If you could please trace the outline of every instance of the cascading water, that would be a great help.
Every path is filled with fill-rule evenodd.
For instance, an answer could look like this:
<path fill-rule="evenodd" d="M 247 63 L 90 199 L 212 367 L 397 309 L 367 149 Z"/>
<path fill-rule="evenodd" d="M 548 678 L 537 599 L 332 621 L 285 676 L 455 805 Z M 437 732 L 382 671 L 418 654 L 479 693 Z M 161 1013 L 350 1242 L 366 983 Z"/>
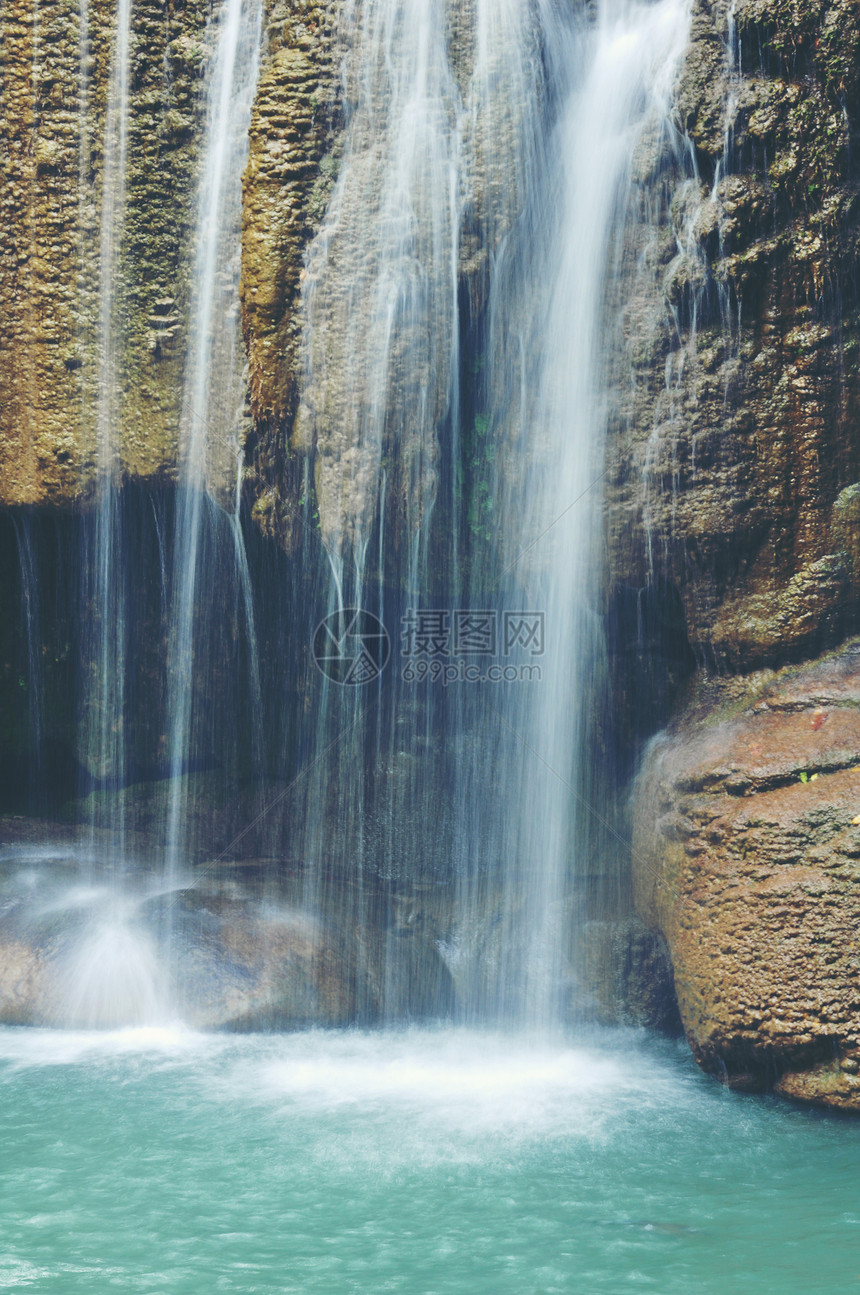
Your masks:
<path fill-rule="evenodd" d="M 118 302 L 126 271 L 124 237 L 127 180 L 133 15 L 131 3 L 122 0 L 113 25 L 109 91 L 104 121 L 99 256 L 95 415 L 98 476 L 94 516 L 83 525 L 83 676 L 79 743 L 89 840 L 82 856 L 66 850 L 66 867 L 46 878 L 46 896 L 32 899 L 23 922 L 31 938 L 50 942 L 53 971 L 44 984 L 42 1018 L 101 1026 L 160 1018 L 171 1011 L 170 939 L 180 867 L 199 846 L 190 825 L 188 773 L 214 742 L 195 712 L 193 675 L 212 671 L 217 651 L 231 634 L 246 647 L 250 708 L 256 714 L 259 698 L 248 570 L 237 514 L 244 396 L 238 314 L 241 173 L 246 160 L 249 116 L 257 78 L 263 12 L 256 0 L 226 0 L 213 17 L 206 37 L 213 51 L 207 82 L 207 113 L 199 190 L 189 312 L 191 327 L 180 433 L 180 480 L 175 507 L 166 509 L 157 497 L 141 501 L 124 484 L 120 449 L 123 418 L 121 363 L 124 340 Z M 153 620 L 166 622 L 165 698 L 168 729 L 149 765 L 136 750 L 135 709 L 140 710 L 141 677 L 152 671 L 137 637 L 141 629 L 150 634 Z M 139 858 L 128 788 L 143 775 L 162 779 L 154 800 L 156 825 L 147 838 L 147 855 L 162 856 L 159 866 Z M 36 610 L 28 532 L 18 527 L 23 593 L 31 638 Z M 81 84 L 79 95 L 82 172 L 86 155 L 88 10 L 81 13 Z M 156 589 L 140 589 L 141 551 L 157 545 Z M 35 662 L 29 672 L 34 706 L 41 695 Z M 44 933 L 59 921 L 66 929 L 59 945 Z M 211 582 L 224 584 L 224 598 L 212 600 Z"/>
<path fill-rule="evenodd" d="M 559 1018 L 565 991 L 564 946 L 576 878 L 588 873 L 581 810 L 598 794 L 578 760 L 599 667 L 597 527 L 604 408 L 602 358 L 604 300 L 630 192 L 632 158 L 648 126 L 657 149 L 689 20 L 685 3 L 604 4 L 593 22 L 550 3 L 456 6 L 458 59 L 444 39 L 442 5 L 371 0 L 357 13 L 347 6 L 348 30 L 355 33 L 343 76 L 348 132 L 335 196 L 308 258 L 304 302 L 305 373 L 298 440 L 314 454 L 320 527 L 334 570 L 333 608 L 356 602 L 379 614 L 403 648 L 423 622 L 425 656 L 357 700 L 322 685 L 318 748 L 324 753 L 306 788 L 302 849 L 318 885 L 334 868 L 351 873 L 362 903 L 381 880 L 397 906 L 426 922 L 429 934 L 415 978 L 451 982 L 462 1013 L 547 1027 Z M 455 630 L 470 615 L 474 643 L 481 619 L 503 666 L 498 683 L 437 685 L 451 665 Z M 431 893 L 455 893 L 453 920 L 434 922 Z M 406 955 L 390 941 L 385 961 L 389 980 Z M 389 984 L 381 992 L 400 1010 L 402 996 Z"/>
<path fill-rule="evenodd" d="M 505 912 L 512 946 L 522 950 L 513 968 L 526 1018 L 547 1025 L 558 1018 L 564 981 L 564 949 L 573 917 L 567 898 L 593 871 L 586 857 L 592 816 L 602 819 L 604 798 L 583 751 L 598 747 L 588 719 L 599 703 L 601 646 L 599 623 L 599 510 L 605 406 L 605 297 L 614 273 L 613 258 L 629 205 L 632 161 L 646 128 L 665 130 L 675 72 L 687 35 L 687 5 L 671 0 L 654 6 L 604 4 L 593 27 L 570 30 L 549 5 L 543 12 L 550 85 L 560 105 L 559 118 L 535 182 L 545 201 L 528 212 L 516 271 L 490 309 L 509 318 L 497 329 L 507 344 L 489 355 L 492 366 L 510 367 L 510 337 L 518 335 L 524 351 L 522 413 L 511 429 L 517 459 L 527 470 L 497 478 L 497 524 L 502 535 L 520 535 L 520 553 L 513 554 L 500 579 L 504 604 L 513 614 L 524 603 L 546 618 L 540 683 L 509 690 L 498 709 L 502 785 L 508 788 L 497 849 L 510 851 L 516 872 Z M 504 404 L 490 414 L 505 426 Z M 541 248 L 538 262 L 528 256 L 527 246 Z"/>
<path fill-rule="evenodd" d="M 242 606 L 237 609 L 251 645 L 252 696 L 259 706 L 253 619 L 246 560 L 237 517 L 241 465 L 240 434 L 244 398 L 239 328 L 239 241 L 241 222 L 241 175 L 247 157 L 249 121 L 258 72 L 263 9 L 258 0 L 226 0 L 219 13 L 212 70 L 209 82 L 206 146 L 198 202 L 196 245 L 190 314 L 191 336 L 184 389 L 180 446 L 180 479 L 173 550 L 172 599 L 168 653 L 168 760 L 170 784 L 166 829 L 166 870 L 175 876 L 193 844 L 187 837 L 188 788 L 184 776 L 194 752 L 192 675 L 206 663 L 206 644 L 200 640 L 211 628 L 200 622 L 197 605 L 200 581 L 215 573 L 222 514 L 209 492 L 211 476 L 218 482 L 234 478 L 233 496 L 225 502 L 235 510 L 229 524 L 236 581 Z"/>
<path fill-rule="evenodd" d="M 84 815 L 90 827 L 88 888 L 69 901 L 69 942 L 52 945 L 56 905 L 34 911 L 31 926 L 80 991 L 41 1014 L 87 1024 L 153 1017 L 171 999 L 203 1024 L 373 1021 L 440 1015 L 550 1029 L 573 1010 L 567 953 L 591 867 L 592 817 L 601 818 L 599 768 L 580 759 L 592 736 L 601 669 L 598 529 L 605 399 L 606 306 L 632 191 L 632 163 L 646 133 L 654 159 L 664 150 L 670 90 L 689 21 L 683 0 L 647 4 L 608 0 L 593 13 L 539 0 L 347 0 L 340 12 L 343 132 L 334 152 L 339 170 L 326 215 L 306 254 L 300 324 L 302 371 L 293 447 L 307 456 L 304 552 L 270 567 L 240 516 L 244 391 L 238 329 L 241 184 L 263 36 L 259 0 L 223 0 L 206 29 L 205 114 L 187 305 L 189 322 L 175 491 L 121 487 L 122 329 L 114 283 L 122 283 L 132 10 L 117 11 L 105 121 L 99 281 L 98 491 L 84 586 Z M 370 682 L 352 688 L 313 668 L 306 651 L 317 621 L 342 615 L 335 646 L 355 639 L 347 608 L 360 606 L 385 624 L 392 651 Z M 35 585 L 29 557 L 21 590 Z M 87 919 L 79 895 L 95 897 Z"/>
<path fill-rule="evenodd" d="M 317 448 L 316 490 L 324 539 L 339 581 L 347 545 L 354 551 L 357 576 L 360 580 L 378 508 L 382 461 L 389 445 L 395 445 L 413 534 L 420 535 L 435 496 L 435 432 L 450 399 L 456 355 L 456 239 L 459 222 L 457 92 L 446 51 L 444 13 L 440 0 L 409 0 L 407 4 L 371 3 L 360 6 L 349 0 L 341 18 L 346 31 L 354 34 L 347 64 L 345 93 L 350 116 L 342 171 L 322 229 L 309 253 L 304 298 L 305 382 L 297 435 Z M 343 454 L 350 466 L 340 473 L 332 456 Z"/>
<path fill-rule="evenodd" d="M 439 0 L 373 0 L 343 9 L 345 142 L 337 185 L 320 232 L 308 252 L 303 303 L 304 378 L 295 441 L 312 455 L 321 534 L 334 572 L 328 613 L 361 604 L 385 621 L 397 641 L 402 617 L 434 588 L 448 600 L 460 585 L 460 482 L 463 264 L 472 257 L 484 284 L 523 203 L 539 125 L 541 74 L 531 7 L 522 3 L 447 6 Z M 332 881 L 345 892 L 346 925 L 368 926 L 379 902 L 392 906 L 390 931 L 414 927 L 409 915 L 416 888 L 452 883 L 460 854 L 469 854 L 450 809 L 450 773 L 467 738 L 458 719 L 460 700 L 439 703 L 408 688 L 393 673 L 362 695 L 320 684 L 316 745 L 323 754 L 307 780 L 294 850 L 309 865 L 305 901 L 318 909 L 332 905 Z M 450 1004 L 451 974 L 439 959 L 429 925 L 413 940 L 390 935 L 373 968 L 361 967 L 371 1014 L 444 1009 Z"/>
<path fill-rule="evenodd" d="M 98 278 L 97 358 L 95 404 L 97 480 L 92 553 L 85 558 L 83 603 L 91 631 L 91 645 L 83 695 L 83 727 L 86 770 L 95 783 L 123 784 L 126 763 L 125 702 L 127 612 L 119 490 L 121 475 L 116 433 L 122 415 L 118 364 L 120 323 L 116 306 L 115 287 L 120 275 L 120 255 L 125 213 L 128 134 L 132 0 L 119 0 L 110 59 L 110 76 L 104 128 Z M 122 805 L 117 801 L 118 811 L 111 824 L 111 852 L 120 862 L 125 856 Z"/>
<path fill-rule="evenodd" d="M 28 798 L 34 809 L 39 805 L 42 768 L 44 717 L 44 697 L 39 656 L 39 645 L 41 640 L 38 578 L 31 527 L 27 518 L 14 520 L 16 542 L 21 580 L 21 605 L 26 637 L 26 669 L 29 729 L 28 742 Z"/>

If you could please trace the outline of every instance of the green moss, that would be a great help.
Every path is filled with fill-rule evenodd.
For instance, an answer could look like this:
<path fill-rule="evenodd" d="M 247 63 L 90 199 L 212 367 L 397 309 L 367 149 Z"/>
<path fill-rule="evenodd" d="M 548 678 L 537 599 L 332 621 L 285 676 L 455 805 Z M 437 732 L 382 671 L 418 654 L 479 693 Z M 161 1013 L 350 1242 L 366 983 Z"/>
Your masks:
<path fill-rule="evenodd" d="M 322 221 L 330 201 L 340 167 L 342 147 L 340 139 L 336 148 L 322 157 L 319 164 L 318 174 L 309 194 L 307 208 L 310 219 L 316 224 Z"/>

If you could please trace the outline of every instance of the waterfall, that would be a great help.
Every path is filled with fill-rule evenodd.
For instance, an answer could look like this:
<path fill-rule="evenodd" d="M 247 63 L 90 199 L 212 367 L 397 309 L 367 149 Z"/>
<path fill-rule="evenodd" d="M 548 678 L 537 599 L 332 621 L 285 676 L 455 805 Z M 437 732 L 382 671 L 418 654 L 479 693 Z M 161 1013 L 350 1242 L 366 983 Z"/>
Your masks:
<path fill-rule="evenodd" d="M 345 6 L 344 113 L 348 124 L 337 186 L 319 234 L 308 252 L 304 297 L 304 373 L 297 442 L 313 456 L 320 527 L 334 575 L 328 612 L 351 601 L 377 613 L 400 646 L 422 616 L 437 642 L 436 660 L 397 662 L 387 685 L 374 681 L 362 698 L 321 682 L 317 764 L 307 782 L 301 850 L 316 871 L 315 903 L 325 903 L 332 868 L 348 873 L 362 898 L 350 901 L 359 921 L 375 885 L 387 890 L 395 930 L 422 919 L 428 932 L 413 977 L 437 975 L 432 953 L 440 953 L 464 1014 L 548 1027 L 561 1016 L 569 990 L 565 953 L 575 896 L 589 881 L 588 816 L 602 818 L 599 778 L 580 758 L 600 678 L 599 605 L 605 305 L 633 184 L 632 161 L 647 129 L 658 157 L 689 19 L 684 0 L 647 4 L 608 0 L 592 15 L 543 0 L 444 6 L 431 0 L 370 0 Z M 449 675 L 457 624 L 478 635 L 480 620 L 500 678 L 477 685 Z M 385 952 L 389 980 L 410 957 L 395 939 Z M 441 883 L 455 894 L 453 919 L 433 911 Z M 458 664 L 490 666 L 489 651 Z"/>
<path fill-rule="evenodd" d="M 589 722 L 601 689 L 599 608 L 602 447 L 605 420 L 606 298 L 630 203 L 633 158 L 646 130 L 665 131 L 675 72 L 687 38 L 687 7 L 675 0 L 654 5 L 604 3 L 592 28 L 570 28 L 552 5 L 543 7 L 550 81 L 561 106 L 536 182 L 544 201 L 527 212 L 517 272 L 501 284 L 502 299 L 491 303 L 494 314 L 509 313 L 501 335 L 518 332 L 523 340 L 524 411 L 509 432 L 523 469 L 497 483 L 498 526 L 503 535 L 519 535 L 519 547 L 501 574 L 505 605 L 514 613 L 523 603 L 546 618 L 540 682 L 510 689 L 498 711 L 506 805 L 499 848 L 508 850 L 516 861 L 522 955 L 518 991 L 529 1020 L 548 1024 L 555 1017 L 564 976 L 564 942 L 574 916 L 566 900 L 595 871 L 586 855 L 593 817 L 603 818 L 605 799 L 591 766 L 600 743 Z M 493 365 L 510 366 L 509 346 L 490 355 Z M 528 247 L 541 249 L 536 264 Z M 492 414 L 505 420 L 503 407 Z"/>
<path fill-rule="evenodd" d="M 241 186 L 262 35 L 262 7 L 258 0 L 227 0 L 212 14 L 206 36 L 213 52 L 206 83 L 206 124 L 201 155 L 189 308 L 190 334 L 179 432 L 179 481 L 174 504 L 159 491 L 143 492 L 127 486 L 121 457 L 125 338 L 119 303 L 128 270 L 124 255 L 133 13 L 130 0 L 121 0 L 114 19 L 103 136 L 98 286 L 97 365 L 94 405 L 97 478 L 93 514 L 81 524 L 82 669 L 78 745 L 83 767 L 83 813 L 89 828 L 89 845 L 66 858 L 85 883 L 70 882 L 61 873 L 45 881 L 48 897 L 22 909 L 25 930 L 38 931 L 47 914 L 61 914 L 66 934 L 53 953 L 43 1012 L 50 1018 L 97 1026 L 152 1020 L 171 1010 L 170 953 L 176 885 L 197 844 L 189 815 L 188 771 L 215 746 L 194 687 L 197 674 L 206 676 L 205 707 L 211 713 L 210 685 L 218 655 L 246 653 L 252 711 L 260 709 L 249 569 L 238 518 L 245 397 L 239 321 Z M 33 587 L 34 562 L 26 523 L 16 524 L 28 644 L 38 632 L 39 607 Z M 133 784 L 155 778 L 163 790 L 150 797 L 149 862 L 142 863 Z M 86 4 L 81 13 L 79 112 L 81 170 L 86 159 L 88 26 Z M 34 754 L 41 744 L 41 693 L 36 650 L 28 647 Z M 167 649 L 155 665 L 151 656 L 162 635 Z M 148 699 L 156 701 L 153 715 L 141 717 Z M 152 739 L 163 723 L 167 731 L 158 745 Z"/>
<path fill-rule="evenodd" d="M 318 606 L 319 617 L 350 604 L 361 605 L 384 621 L 397 652 L 402 618 L 433 589 L 457 598 L 466 565 L 462 534 L 463 389 L 473 377 L 463 369 L 471 325 L 463 310 L 464 275 L 471 272 L 479 298 L 522 211 L 541 128 L 542 69 L 533 6 L 520 0 L 449 4 L 437 0 L 352 0 L 341 10 L 345 136 L 336 187 L 321 228 L 307 254 L 303 298 L 303 376 L 295 443 L 312 455 L 320 534 L 332 567 L 331 598 Z M 290 847 L 308 866 L 307 904 L 343 908 L 348 926 L 368 927 L 381 906 L 389 912 L 388 936 L 370 978 L 368 1011 L 396 1015 L 408 1004 L 447 1002 L 452 978 L 435 948 L 433 923 L 412 920 L 416 889 L 450 884 L 469 848 L 457 826 L 440 730 L 450 733 L 449 764 L 468 758 L 455 753 L 469 744 L 460 696 L 434 698 L 391 675 L 359 694 L 319 680 L 316 750 Z"/>
<path fill-rule="evenodd" d="M 26 642 L 26 676 L 29 726 L 28 775 L 28 798 L 33 808 L 39 803 L 43 770 L 44 710 L 44 691 L 39 646 L 41 639 L 41 615 L 37 563 L 30 520 L 27 516 L 13 519 L 21 582 L 21 604 Z"/>
<path fill-rule="evenodd" d="M 305 375 L 297 437 L 317 448 L 316 488 L 324 542 L 338 565 L 350 547 L 360 574 L 378 509 L 382 458 L 394 444 L 412 533 L 420 535 L 434 503 L 437 452 L 434 434 L 450 400 L 456 357 L 456 239 L 459 222 L 457 90 L 447 54 L 442 0 L 408 0 L 401 4 L 347 0 L 340 19 L 350 42 L 346 78 L 347 139 L 341 173 L 322 228 L 308 254 L 304 296 Z M 338 472 L 337 460 L 350 465 Z"/>
<path fill-rule="evenodd" d="M 92 550 L 84 559 L 84 609 L 90 628 L 83 693 L 83 720 L 86 773 L 96 785 L 123 784 L 127 752 L 125 742 L 127 615 L 122 529 L 119 495 L 121 468 L 118 458 L 116 430 L 122 415 L 118 364 L 120 324 L 116 311 L 115 290 L 120 271 L 120 256 L 125 213 L 129 104 L 132 0 L 119 0 L 114 24 L 103 142 L 101 208 L 99 240 L 97 346 L 95 413 L 97 479 Z M 125 852 L 122 806 L 119 800 L 110 825 L 113 838 L 110 848 L 121 868 Z"/>
<path fill-rule="evenodd" d="M 253 641 L 248 571 L 237 520 L 244 396 L 238 300 L 241 175 L 247 154 L 248 123 L 257 77 L 263 12 L 257 0 L 227 0 L 211 17 L 207 38 L 214 50 L 207 80 L 207 111 L 198 196 L 189 310 L 190 334 L 179 438 L 179 480 L 173 534 L 166 537 L 172 559 L 164 568 L 167 629 L 167 730 L 163 755 L 145 757 L 153 768 L 159 758 L 173 776 L 164 828 L 165 848 L 174 865 L 183 848 L 181 824 L 186 806 L 179 777 L 193 762 L 195 750 L 192 681 L 195 648 L 205 653 L 199 668 L 211 665 L 204 648 L 213 626 L 199 623 L 200 580 L 208 565 L 210 581 L 221 550 L 226 548 L 247 631 Z M 113 23 L 109 87 L 104 122 L 100 224 L 95 409 L 97 474 L 96 501 L 83 561 L 84 672 L 80 727 L 86 790 L 119 791 L 140 774 L 141 759 L 129 730 L 130 695 L 141 667 L 139 644 L 130 641 L 139 616 L 134 547 L 141 544 L 140 521 L 126 499 L 121 458 L 123 330 L 117 304 L 125 271 L 122 252 L 127 180 L 132 9 L 130 0 L 122 0 Z M 125 799 L 116 793 L 103 801 L 110 805 L 111 853 L 119 862 L 125 857 Z M 82 164 L 86 148 L 86 74 L 82 67 L 79 100 Z M 167 527 L 155 500 L 153 525 L 163 554 Z M 87 60 L 87 6 L 82 12 L 81 60 Z"/>
<path fill-rule="evenodd" d="M 596 840 L 606 825 L 598 729 L 603 681 L 601 489 L 614 316 L 628 213 L 669 147 L 671 95 L 690 20 L 686 0 L 607 0 L 583 8 L 553 0 L 342 0 L 334 40 L 341 73 L 330 164 L 337 172 L 326 212 L 304 255 L 297 416 L 290 449 L 305 456 L 302 551 L 276 555 L 242 518 L 243 446 L 250 427 L 239 325 L 241 184 L 263 43 L 263 0 L 223 0 L 211 9 L 203 41 L 205 124 L 200 143 L 189 277 L 170 299 L 189 309 L 175 485 L 127 485 L 120 453 L 128 341 L 118 304 L 132 260 L 126 215 L 132 9 L 124 0 L 116 11 L 104 121 L 94 413 L 98 474 L 92 515 L 79 523 L 82 543 L 78 819 L 89 826 L 89 846 L 68 856 L 87 884 L 70 886 L 51 854 L 53 902 L 22 919 L 26 939 L 47 940 L 45 962 L 74 983 L 42 1015 L 87 1024 L 153 1019 L 179 1001 L 201 1022 L 378 1021 L 437 1015 L 550 1031 L 578 1009 L 571 954 L 586 897 L 601 872 Z M 16 523 L 35 762 L 46 745 L 38 644 L 49 603 L 36 589 L 39 558 L 26 522 Z M 94 100 L 87 85 L 88 7 L 83 5 L 79 105 L 82 133 Z M 57 912 L 70 928 L 66 943 L 51 944 Z M 81 135 L 81 170 L 97 153 Z"/>
<path fill-rule="evenodd" d="M 180 477 L 173 548 L 172 599 L 168 648 L 168 762 L 170 777 L 165 846 L 168 872 L 175 875 L 190 845 L 185 823 L 189 792 L 183 777 L 194 751 L 193 675 L 206 667 L 206 639 L 213 629 L 198 615 L 200 581 L 224 576 L 218 569 L 218 532 L 223 519 L 219 505 L 209 492 L 232 478 L 232 489 L 224 501 L 231 510 L 229 556 L 241 603 L 240 611 L 251 646 L 251 672 L 257 681 L 253 617 L 246 558 L 237 518 L 241 469 L 241 436 L 244 396 L 239 328 L 239 240 L 241 225 L 241 175 L 247 156 L 250 114 L 257 81 L 263 9 L 259 0 L 225 0 L 213 22 L 215 50 L 209 82 L 205 150 L 198 196 L 196 241 L 190 314 L 191 337 L 187 359 L 180 434 Z"/>

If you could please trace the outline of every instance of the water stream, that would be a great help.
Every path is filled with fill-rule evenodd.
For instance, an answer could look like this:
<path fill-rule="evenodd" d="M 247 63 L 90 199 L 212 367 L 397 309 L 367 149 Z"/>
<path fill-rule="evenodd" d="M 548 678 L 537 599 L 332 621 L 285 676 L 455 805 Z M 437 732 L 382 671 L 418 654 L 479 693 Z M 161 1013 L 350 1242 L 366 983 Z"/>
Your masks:
<path fill-rule="evenodd" d="M 269 566 L 243 508 L 243 443 L 248 431 L 239 320 L 241 181 L 264 38 L 260 0 L 222 0 L 203 32 L 203 103 L 176 488 L 152 490 L 123 484 L 123 323 L 117 302 L 128 259 L 124 236 L 134 8 L 116 10 L 104 121 L 98 285 L 97 494 L 76 541 L 81 573 L 77 741 L 80 763 L 76 818 L 88 829 L 86 888 L 92 910 L 81 916 L 76 838 L 43 883 L 67 896 L 68 932 L 58 940 L 45 914 L 64 910 L 53 892 L 31 911 L 20 897 L 15 938 L 41 941 L 37 1020 L 112 1025 L 188 1011 L 196 1024 L 388 1021 L 439 1015 L 553 1031 L 586 1010 L 573 967 L 585 893 L 599 881 L 594 828 L 607 824 L 597 728 L 602 702 L 599 518 L 611 300 L 637 181 L 678 148 L 670 121 L 673 88 L 690 21 L 686 0 L 609 0 L 588 11 L 546 0 L 349 0 L 339 9 L 337 178 L 325 214 L 306 252 L 301 309 L 301 369 L 294 447 L 307 458 L 302 552 Z M 26 524 L 18 532 L 32 728 L 43 722 L 36 633 L 39 577 Z M 360 645 L 358 687 L 310 660 L 315 626 L 332 616 L 331 645 Z M 212 1008 L 215 945 L 229 965 L 220 1013 Z M 384 660 L 370 657 L 354 608 L 387 644 Z M 5 893 L 30 895 L 28 864 L 18 878 L 11 855 Z M 278 956 L 304 968 L 285 1001 Z M 252 972 L 246 960 L 261 941 L 269 952 Z"/>
<path fill-rule="evenodd" d="M 119 490 L 122 471 L 116 433 L 122 417 L 121 385 L 118 363 L 122 340 L 115 290 L 121 273 L 121 252 L 125 213 L 128 136 L 132 0 L 120 0 L 114 25 L 104 129 L 98 271 L 97 364 L 94 411 L 97 476 L 91 547 L 82 564 L 82 602 L 89 629 L 89 667 L 82 686 L 81 723 L 87 773 L 97 782 L 123 785 L 127 758 L 125 726 L 127 627 L 128 612 L 123 527 Z M 125 828 L 121 802 L 117 802 L 110 827 L 113 838 L 111 848 L 122 870 L 125 853 Z"/>
<path fill-rule="evenodd" d="M 507 850 L 515 864 L 509 911 L 520 906 L 508 943 L 522 948 L 521 963 L 509 969 L 521 986 L 521 1017 L 548 1023 L 561 1013 L 565 931 L 572 919 L 564 901 L 573 883 L 588 872 L 589 819 L 602 816 L 607 798 L 590 772 L 596 740 L 590 717 L 599 709 L 602 646 L 598 605 L 600 574 L 599 531 L 605 421 L 606 302 L 630 203 L 634 157 L 647 129 L 657 157 L 668 145 L 672 88 L 689 27 L 686 4 L 666 1 L 653 5 L 605 5 L 592 28 L 570 28 L 551 5 L 544 11 L 550 92 L 559 104 L 559 116 L 531 186 L 541 199 L 528 208 L 513 268 L 490 297 L 497 347 L 490 353 L 489 422 L 505 424 L 511 461 L 498 472 L 493 526 L 511 540 L 500 580 L 504 621 L 514 628 L 523 606 L 544 617 L 539 682 L 514 688 L 496 706 L 499 724 L 496 765 L 486 776 L 500 779 L 506 793 L 502 822 L 481 824 L 482 836 L 494 832 L 497 851 Z M 512 340 L 523 356 L 519 377 L 522 389 L 516 421 L 510 419 L 510 402 L 493 400 L 496 391 L 510 389 Z M 512 472 L 512 459 L 525 467 Z"/>
<path fill-rule="evenodd" d="M 167 659 L 168 767 L 171 779 L 166 827 L 166 873 L 174 879 L 195 845 L 187 833 L 187 783 L 183 778 L 195 751 L 192 676 L 209 668 L 206 639 L 212 627 L 199 617 L 199 583 L 217 570 L 217 535 L 220 509 L 211 496 L 231 484 L 222 503 L 233 512 L 230 527 L 234 542 L 234 571 L 220 576 L 235 581 L 242 604 L 237 610 L 250 644 L 251 669 L 258 693 L 255 637 L 244 550 L 236 519 L 238 485 L 242 470 L 241 433 L 244 397 L 239 320 L 239 254 L 241 223 L 241 174 L 247 159 L 250 112 L 257 82 L 263 9 L 258 0 L 227 0 L 217 12 L 212 68 L 209 75 L 206 144 L 197 208 L 196 250 L 190 310 L 191 334 L 183 397 L 180 437 L 180 476 L 173 541 L 172 599 Z"/>
<path fill-rule="evenodd" d="M 196 679 L 211 676 L 225 633 L 243 644 L 250 729 L 257 724 L 260 701 L 250 580 L 238 513 L 245 400 L 239 316 L 241 176 L 247 157 L 250 110 L 257 84 L 263 10 L 257 0 L 228 0 L 214 8 L 207 31 L 206 126 L 200 167 L 189 310 L 190 330 L 179 434 L 179 479 L 174 499 L 137 502 L 123 482 L 122 319 L 116 302 L 125 271 L 124 229 L 134 11 L 126 0 L 117 7 L 111 48 L 110 83 L 104 122 L 98 301 L 98 375 L 94 409 L 98 473 L 95 507 L 81 528 L 82 674 L 79 709 L 83 818 L 90 830 L 84 865 L 87 883 L 82 892 L 74 875 L 34 908 L 29 925 L 42 921 L 46 911 L 66 912 L 67 931 L 52 1016 L 86 1026 L 146 1021 L 162 1016 L 171 997 L 170 969 L 174 904 L 164 903 L 157 926 L 141 917 L 141 899 L 184 885 L 185 866 L 199 851 L 189 804 L 189 773 L 212 744 Z M 132 842 L 134 824 L 127 791 L 143 774 L 161 779 L 154 830 L 143 861 Z M 165 714 L 155 751 L 141 758 L 137 713 L 147 703 L 140 681 L 157 670 Z M 24 601 L 31 636 L 37 607 L 26 525 L 20 532 Z M 153 621 L 163 624 L 164 649 L 155 668 L 147 660 L 140 637 L 152 633 Z M 156 544 L 159 556 L 154 568 L 140 554 Z M 224 597 L 213 605 L 211 581 L 223 583 Z M 40 698 L 40 679 L 32 672 L 30 696 Z M 86 57 L 86 7 L 82 16 L 82 59 Z M 69 873 L 77 856 L 66 851 Z M 152 853 L 163 860 L 154 870 Z"/>
<path fill-rule="evenodd" d="M 569 1010 L 570 976 L 566 956 L 577 892 L 588 873 L 588 815 L 602 816 L 601 782 L 584 750 L 601 683 L 597 544 L 604 424 L 605 303 L 630 201 L 634 159 L 646 136 L 654 159 L 673 146 L 669 117 L 673 84 L 689 26 L 686 3 L 606 3 L 591 15 L 530 0 L 457 7 L 458 35 L 469 53 L 454 59 L 438 3 L 374 0 L 345 10 L 344 109 L 348 124 L 335 194 L 307 258 L 303 327 L 305 369 L 297 438 L 313 456 L 320 531 L 334 573 L 328 611 L 361 605 L 383 620 L 399 652 L 378 694 L 328 688 L 321 693 L 316 748 L 327 753 L 308 779 L 296 852 L 310 863 L 316 890 L 331 863 L 358 876 L 360 897 L 376 877 L 394 883 L 407 906 L 432 887 L 454 887 L 456 915 L 437 942 L 464 1018 L 554 1024 Z"/>

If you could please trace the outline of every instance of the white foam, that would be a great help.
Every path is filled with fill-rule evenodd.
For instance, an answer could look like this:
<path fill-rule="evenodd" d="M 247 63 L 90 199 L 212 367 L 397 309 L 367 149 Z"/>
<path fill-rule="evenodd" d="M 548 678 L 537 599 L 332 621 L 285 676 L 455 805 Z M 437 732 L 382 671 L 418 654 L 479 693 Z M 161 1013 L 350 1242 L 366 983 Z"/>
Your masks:
<path fill-rule="evenodd" d="M 366 1158 L 375 1139 L 382 1137 L 388 1158 L 471 1158 L 473 1151 L 497 1138 L 501 1144 L 567 1136 L 597 1138 L 631 1102 L 660 1105 L 678 1102 L 678 1078 L 638 1048 L 632 1035 L 626 1052 L 461 1029 L 413 1030 L 398 1032 L 313 1032 L 270 1040 L 256 1056 L 238 1056 L 218 1081 L 238 1098 L 271 1104 L 278 1118 L 290 1120 L 325 1114 L 339 1115 L 355 1154 Z"/>

